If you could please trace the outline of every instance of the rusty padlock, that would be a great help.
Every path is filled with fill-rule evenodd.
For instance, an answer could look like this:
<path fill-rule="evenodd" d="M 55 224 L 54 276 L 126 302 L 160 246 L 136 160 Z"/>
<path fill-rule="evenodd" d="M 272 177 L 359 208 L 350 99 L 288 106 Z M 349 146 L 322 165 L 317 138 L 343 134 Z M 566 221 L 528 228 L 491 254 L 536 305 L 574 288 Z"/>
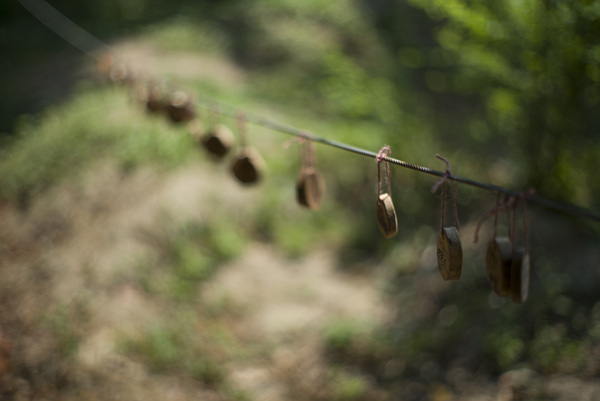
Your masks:
<path fill-rule="evenodd" d="M 310 209 L 317 209 L 321 202 L 324 189 L 324 181 L 316 169 L 312 167 L 302 169 L 297 180 L 296 189 L 297 200 L 299 204 Z"/>
<path fill-rule="evenodd" d="M 511 293 L 512 245 L 510 239 L 506 237 L 498 237 L 491 240 L 488 245 L 486 253 L 486 271 L 491 287 L 496 294 L 501 297 L 508 297 Z"/>
<path fill-rule="evenodd" d="M 196 113 L 194 109 L 194 103 L 192 97 L 186 93 L 182 91 L 175 91 L 172 95 L 166 107 L 167 114 L 172 122 L 177 123 L 186 121 L 190 121 L 196 117 Z"/>
<path fill-rule="evenodd" d="M 380 229 L 382 233 L 386 238 L 390 238 L 396 235 L 398 230 L 397 225 L 397 218 L 391 195 L 387 193 L 384 193 L 379 195 L 377 199 L 376 210 L 378 224 Z"/>
<path fill-rule="evenodd" d="M 249 146 L 247 146 L 242 148 L 234 160 L 232 167 L 232 171 L 235 177 L 243 184 L 253 184 L 259 181 L 262 177 L 264 171 L 265 165 L 264 161 L 256 149 Z"/>

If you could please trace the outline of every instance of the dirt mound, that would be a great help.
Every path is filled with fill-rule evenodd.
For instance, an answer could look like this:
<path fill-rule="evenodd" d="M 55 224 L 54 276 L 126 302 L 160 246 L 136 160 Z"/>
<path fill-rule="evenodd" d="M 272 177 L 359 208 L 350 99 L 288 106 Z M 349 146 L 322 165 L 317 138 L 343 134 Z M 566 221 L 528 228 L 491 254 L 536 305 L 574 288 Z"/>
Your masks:
<path fill-rule="evenodd" d="M 194 165 L 165 176 L 148 169 L 125 174 L 108 165 L 98 167 L 83 180 L 62 185 L 36 200 L 25 213 L 8 206 L 3 207 L 1 287 L 2 305 L 0 316 L 2 393 L 12 398 L 73 397 L 83 395 L 99 399 L 125 395 L 132 399 L 164 399 L 166 394 L 179 394 L 174 399 L 197 398 L 199 390 L 218 400 L 224 393 L 169 368 L 159 376 L 141 359 L 124 352 L 120 342 L 145 331 L 159 318 L 167 320 L 173 306 L 171 300 L 144 290 L 139 279 L 139 260 L 157 257 L 157 245 L 147 238 L 164 236 L 165 227 L 185 226 L 191 222 L 202 222 L 216 202 L 224 207 L 241 209 L 256 194 L 240 188 L 232 181 L 215 183 L 219 176 L 210 167 Z M 376 290 L 366 278 L 349 276 L 336 270 L 336 261 L 331 250 L 319 249 L 298 260 L 289 260 L 268 244 L 252 242 L 239 257 L 222 265 L 214 276 L 202 284 L 199 301 L 190 303 L 193 308 L 202 308 L 227 299 L 235 317 L 232 323 L 237 340 L 242 346 L 263 347 L 266 351 L 262 358 L 240 361 L 238 356 L 224 359 L 228 381 L 260 399 L 271 391 L 273 399 L 281 399 L 290 387 L 281 379 L 302 366 L 306 378 L 325 369 L 321 360 L 322 330 L 331 319 L 350 317 L 374 323 L 386 314 Z M 203 311 L 198 311 L 200 322 L 210 322 Z M 306 359 L 315 359 L 310 369 L 306 369 Z"/>

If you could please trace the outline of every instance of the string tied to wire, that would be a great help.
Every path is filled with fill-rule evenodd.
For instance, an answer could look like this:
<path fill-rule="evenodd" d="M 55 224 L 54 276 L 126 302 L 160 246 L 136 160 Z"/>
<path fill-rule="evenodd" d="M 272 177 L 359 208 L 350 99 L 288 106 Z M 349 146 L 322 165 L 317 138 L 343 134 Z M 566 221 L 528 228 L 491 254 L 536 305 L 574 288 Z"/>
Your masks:
<path fill-rule="evenodd" d="M 510 282 L 511 284 L 511 294 L 513 302 L 518 303 L 522 303 L 527 299 L 529 291 L 530 271 L 530 261 L 529 246 L 527 210 L 526 206 L 528 197 L 532 195 L 532 191 L 518 193 L 514 198 L 512 209 L 512 226 L 511 230 L 512 240 L 512 258 Z M 523 244 L 522 246 L 517 247 L 517 231 L 516 218 L 519 206 L 522 208 L 521 213 Z"/>
<path fill-rule="evenodd" d="M 377 163 L 378 171 L 378 196 L 381 195 L 381 163 L 385 161 L 386 163 L 386 171 L 387 193 L 391 195 L 390 171 L 389 166 L 389 162 L 385 159 L 391 155 L 391 151 L 390 147 L 386 145 L 386 146 L 382 147 L 375 158 Z"/>
<path fill-rule="evenodd" d="M 442 230 L 444 228 L 445 220 L 446 192 L 446 182 L 450 181 L 451 194 L 452 198 L 452 202 L 454 217 L 457 230 L 459 229 L 459 223 L 457 209 L 457 204 L 455 187 L 454 182 L 452 179 L 451 167 L 449 161 L 445 158 L 436 153 L 435 157 L 445 162 L 447 167 L 446 171 L 442 179 L 435 183 L 431 190 L 434 194 L 441 185 L 442 189 L 441 221 L 440 225 Z"/>
<path fill-rule="evenodd" d="M 498 192 L 495 206 L 488 211 L 483 216 L 479 221 L 476 227 L 474 234 L 474 243 L 478 243 L 479 237 L 479 232 L 484 223 L 491 217 L 494 216 L 493 238 L 496 238 L 497 232 L 498 218 L 498 214 L 503 210 L 509 206 L 510 202 L 511 196 L 506 194 L 502 197 L 503 193 Z"/>
<path fill-rule="evenodd" d="M 315 164 L 316 160 L 314 153 L 314 147 L 312 142 L 308 133 L 306 134 L 290 140 L 284 144 L 284 148 L 288 147 L 293 143 L 299 143 L 299 160 L 301 168 L 301 171 L 305 172 L 314 169 Z"/>
<path fill-rule="evenodd" d="M 387 159 L 391 153 L 390 147 L 386 145 L 378 152 L 375 159 L 377 164 L 378 176 L 378 181 L 377 186 L 378 190 L 376 208 L 378 224 L 382 233 L 386 238 L 390 238 L 396 235 L 398 230 L 396 213 L 391 196 L 391 182 L 390 177 L 389 162 Z M 386 170 L 387 192 L 382 194 L 381 171 L 381 164 L 385 161 L 386 165 Z"/>
<path fill-rule="evenodd" d="M 441 213 L 440 222 L 440 232 L 438 236 L 437 247 L 437 257 L 438 265 L 441 277 L 445 280 L 459 280 L 462 272 L 462 249 L 459 232 L 459 226 L 456 202 L 456 194 L 449 161 L 436 153 L 435 157 L 446 163 L 447 168 L 445 174 L 432 188 L 433 193 L 442 185 Z M 446 195 L 446 182 L 450 180 L 454 217 L 456 226 L 445 227 L 445 221 Z"/>
<path fill-rule="evenodd" d="M 325 184 L 323 179 L 315 167 L 315 159 L 313 145 L 309 135 L 297 138 L 300 146 L 299 154 L 300 164 L 300 172 L 296 184 L 296 197 L 299 204 L 310 209 L 317 209 L 321 202 L 325 188 Z"/>
<path fill-rule="evenodd" d="M 517 210 L 520 205 L 521 211 L 522 231 L 524 247 L 526 253 L 529 254 L 529 224 L 527 216 L 527 201 L 530 196 L 534 193 L 533 188 L 528 190 L 520 193 L 517 196 L 513 197 L 514 201 L 512 206 L 513 210 L 512 234 L 513 248 L 514 248 L 517 241 L 517 235 L 516 218 Z"/>
<path fill-rule="evenodd" d="M 266 166 L 264 161 L 256 149 L 247 145 L 247 120 L 244 112 L 240 111 L 236 113 L 236 117 L 238 129 L 238 133 L 240 138 L 240 149 L 232 165 L 232 170 L 236 178 L 243 184 L 254 184 L 261 180 Z"/>

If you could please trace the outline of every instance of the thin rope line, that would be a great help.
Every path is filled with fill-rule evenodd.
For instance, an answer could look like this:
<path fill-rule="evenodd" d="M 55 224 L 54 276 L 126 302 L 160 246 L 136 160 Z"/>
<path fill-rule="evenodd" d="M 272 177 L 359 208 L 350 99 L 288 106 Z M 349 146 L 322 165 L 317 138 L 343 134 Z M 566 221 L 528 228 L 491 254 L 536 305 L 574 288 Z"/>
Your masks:
<path fill-rule="evenodd" d="M 504 199 L 502 199 L 502 193 L 498 191 L 496 199 L 496 203 L 494 207 L 483 215 L 483 216 L 479 221 L 476 227 L 474 234 L 474 243 L 477 243 L 479 238 L 479 232 L 481 228 L 488 218 L 493 215 L 495 217 L 494 222 L 493 235 L 492 239 L 495 239 L 497 234 L 498 219 L 498 215 L 503 209 L 508 207 L 508 195 L 505 195 Z"/>
<path fill-rule="evenodd" d="M 304 154 L 304 164 L 306 169 L 313 169 L 316 163 L 316 158 L 314 154 L 314 149 L 311 141 L 306 139 L 302 138 L 303 142 Z"/>
<path fill-rule="evenodd" d="M 454 183 L 454 181 L 450 181 L 451 194 L 453 202 L 453 209 L 455 220 L 455 224 L 458 231 L 460 229 L 459 224 L 458 214 L 457 207 L 457 200 L 456 191 Z"/>
<path fill-rule="evenodd" d="M 377 153 L 336 141 L 320 137 L 306 130 L 302 130 L 260 117 L 247 115 L 247 122 L 287 134 L 306 138 L 319 143 L 364 156 L 373 158 L 377 158 Z M 531 195 L 527 199 L 528 202 L 548 209 L 567 214 L 600 222 L 600 213 L 593 210 L 588 209 L 571 204 L 561 202 L 548 198 L 535 195 Z M 510 196 L 516 196 L 520 194 L 520 191 L 512 190 L 504 187 L 498 186 L 451 174 L 447 176 L 447 179 L 482 189 L 494 192 L 500 192 Z M 444 177 L 447 173 L 426 167 L 414 164 L 387 156 L 383 156 L 383 160 L 396 165 L 409 169 L 434 176 Z"/>
<path fill-rule="evenodd" d="M 446 197 L 446 189 L 445 180 L 442 185 L 442 195 L 441 210 L 440 227 L 440 231 L 443 231 L 445 223 L 445 217 Z"/>
<path fill-rule="evenodd" d="M 111 47 L 76 24 L 45 1 L 43 0 L 17 0 L 27 11 L 49 29 L 58 35 L 64 40 L 84 53 L 98 61 L 100 60 L 100 56 L 96 52 L 100 49 L 105 52 L 111 50 Z"/>
<path fill-rule="evenodd" d="M 100 56 L 94 53 L 91 49 L 102 49 L 106 51 L 112 50 L 108 45 L 76 24 L 51 6 L 43 0 L 17 0 L 25 9 L 42 23 L 66 41 L 95 60 L 100 60 Z M 282 124 L 259 116 L 245 115 L 246 122 L 298 137 L 302 137 L 312 141 L 371 158 L 377 158 L 377 153 L 343 143 L 321 137 L 310 132 Z M 503 193 L 511 197 L 519 196 L 521 192 L 463 177 L 457 176 L 383 155 L 382 160 L 392 164 L 423 173 L 435 176 L 442 177 L 471 186 L 490 191 Z M 531 194 L 525 201 L 554 211 L 600 222 L 600 212 L 571 204 Z M 220 114 L 236 117 L 235 113 L 229 113 L 219 110 Z"/>

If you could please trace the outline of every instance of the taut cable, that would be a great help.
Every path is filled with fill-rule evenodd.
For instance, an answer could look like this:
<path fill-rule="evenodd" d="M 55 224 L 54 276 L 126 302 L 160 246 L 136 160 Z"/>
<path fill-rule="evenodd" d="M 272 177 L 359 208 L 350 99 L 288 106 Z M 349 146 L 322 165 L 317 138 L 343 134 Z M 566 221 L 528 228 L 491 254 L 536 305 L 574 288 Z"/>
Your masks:
<path fill-rule="evenodd" d="M 21 5 L 32 15 L 66 41 L 99 62 L 100 57 L 97 53 L 111 51 L 111 47 L 76 24 L 51 6 L 43 0 L 18 0 Z M 353 153 L 372 158 L 377 159 L 379 154 L 364 149 L 318 136 L 308 131 L 299 129 L 261 117 L 245 114 L 245 122 L 261 126 L 279 132 L 299 137 Z M 482 182 L 417 165 L 384 155 L 377 162 L 383 161 L 409 169 L 431 175 L 441 177 L 485 190 L 502 193 L 509 197 L 515 198 L 520 196 L 522 192 Z M 600 212 L 571 204 L 558 201 L 548 198 L 532 194 L 526 197 L 525 202 L 558 212 L 578 217 L 600 222 Z M 236 113 L 231 113 L 219 110 L 220 114 L 236 117 Z M 202 95 L 202 97 L 214 103 L 214 100 Z"/>

